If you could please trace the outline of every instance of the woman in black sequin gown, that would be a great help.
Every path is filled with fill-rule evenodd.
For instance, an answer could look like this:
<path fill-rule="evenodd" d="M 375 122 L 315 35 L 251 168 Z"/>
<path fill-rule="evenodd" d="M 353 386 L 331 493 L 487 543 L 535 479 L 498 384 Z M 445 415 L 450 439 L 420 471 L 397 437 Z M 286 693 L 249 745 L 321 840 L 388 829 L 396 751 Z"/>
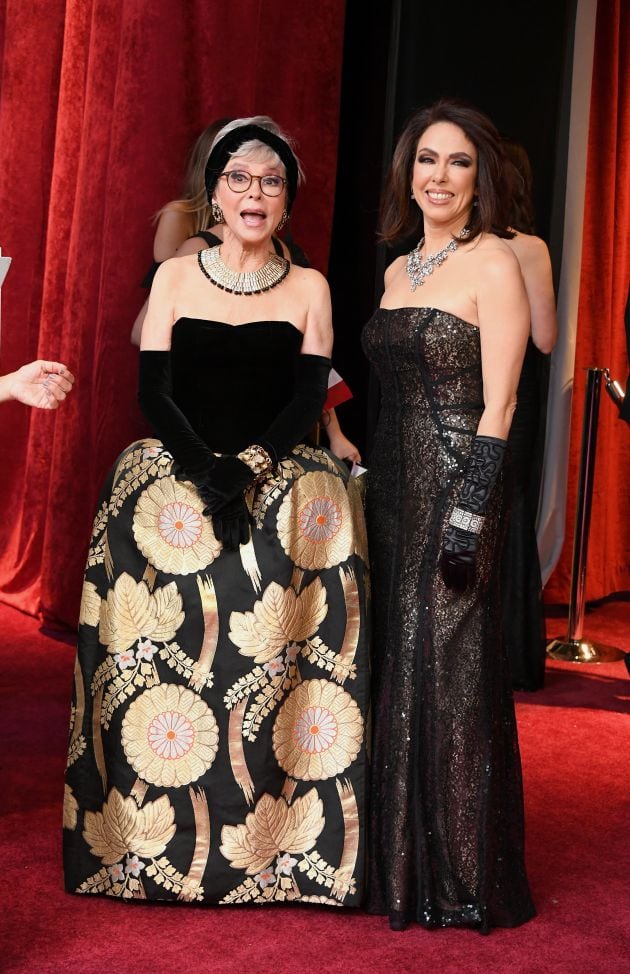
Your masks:
<path fill-rule="evenodd" d="M 89 550 L 81 610 L 64 805 L 64 866 L 67 891 L 116 897 L 218 904 L 313 902 L 357 907 L 363 900 L 366 809 L 367 632 L 361 497 L 353 493 L 344 464 L 307 441 L 326 397 L 332 341 L 330 295 L 324 278 L 315 270 L 298 268 L 273 253 L 272 236 L 295 195 L 300 169 L 290 146 L 270 118 L 239 120 L 220 132 L 207 163 L 208 194 L 225 223 L 222 245 L 163 263 L 157 272 L 142 333 L 140 403 L 157 436 L 131 444 L 116 461 L 102 493 Z"/>
<path fill-rule="evenodd" d="M 405 256 L 388 267 L 381 306 L 365 328 L 362 344 L 381 381 L 381 409 L 369 466 L 367 509 L 373 580 L 373 751 L 368 909 L 389 915 L 392 929 L 404 929 L 411 920 L 431 926 L 516 926 L 535 914 L 525 873 L 521 771 L 509 674 L 501 638 L 499 579 L 505 505 L 501 467 L 529 325 L 527 301 L 515 256 L 491 228 L 504 226 L 505 196 L 497 135 L 490 121 L 471 107 L 445 100 L 412 116 L 396 148 L 382 212 L 385 240 L 425 234 L 410 275 Z M 427 274 L 431 256 L 442 251 L 444 258 Z M 460 243 L 443 252 L 454 237 Z"/>

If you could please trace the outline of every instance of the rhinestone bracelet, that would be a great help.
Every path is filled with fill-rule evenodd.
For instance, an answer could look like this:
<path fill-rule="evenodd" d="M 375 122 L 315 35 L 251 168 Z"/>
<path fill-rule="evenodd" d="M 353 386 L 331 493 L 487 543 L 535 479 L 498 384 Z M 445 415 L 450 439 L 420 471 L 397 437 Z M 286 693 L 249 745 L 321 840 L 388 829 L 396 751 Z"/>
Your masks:
<path fill-rule="evenodd" d="M 237 454 L 238 458 L 248 466 L 254 475 L 256 483 L 264 478 L 273 470 L 273 462 L 267 451 L 259 445 L 254 444 Z"/>
<path fill-rule="evenodd" d="M 460 508 L 455 507 L 448 523 L 451 525 L 474 534 L 480 534 L 482 529 L 485 518 L 481 515 L 472 513 Z"/>

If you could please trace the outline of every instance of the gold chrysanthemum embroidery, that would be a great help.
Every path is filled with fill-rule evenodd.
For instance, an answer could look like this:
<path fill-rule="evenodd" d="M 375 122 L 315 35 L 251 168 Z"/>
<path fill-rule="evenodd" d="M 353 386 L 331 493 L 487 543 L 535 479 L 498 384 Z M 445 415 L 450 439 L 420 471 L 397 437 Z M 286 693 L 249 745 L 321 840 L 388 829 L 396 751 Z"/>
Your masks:
<path fill-rule="evenodd" d="M 170 684 L 161 684 L 142 693 L 129 707 L 122 723 L 122 742 L 127 759 L 137 773 L 144 781 L 164 787 L 179 787 L 197 780 L 211 767 L 218 749 L 218 727 L 213 713 L 203 700 L 188 688 Z"/>
<path fill-rule="evenodd" d="M 167 573 L 187 575 L 205 568 L 213 562 L 221 550 L 221 544 L 215 539 L 210 520 L 202 515 L 202 503 L 191 484 L 179 482 L 172 477 L 165 477 L 146 488 L 138 499 L 133 518 L 133 533 L 139 549 L 154 567 Z"/>
<path fill-rule="evenodd" d="M 354 761 L 361 747 L 364 723 L 358 705 L 350 695 L 340 687 L 326 680 L 310 680 L 302 683 L 291 693 L 278 713 L 273 730 L 273 745 L 276 758 L 283 769 L 291 776 L 303 780 L 323 780 L 341 773 Z"/>
<path fill-rule="evenodd" d="M 279 537 L 284 549 L 295 564 L 304 569 L 319 570 L 336 565 L 346 560 L 352 550 L 353 540 L 350 507 L 345 487 L 340 477 L 321 471 L 308 473 L 297 479 L 284 499 L 278 513 L 277 525 Z"/>

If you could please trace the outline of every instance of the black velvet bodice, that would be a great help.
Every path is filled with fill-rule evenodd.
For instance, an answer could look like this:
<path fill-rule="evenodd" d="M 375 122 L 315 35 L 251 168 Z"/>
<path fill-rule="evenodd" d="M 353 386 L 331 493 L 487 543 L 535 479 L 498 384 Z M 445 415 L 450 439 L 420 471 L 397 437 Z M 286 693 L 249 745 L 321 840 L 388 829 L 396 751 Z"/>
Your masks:
<path fill-rule="evenodd" d="M 222 453 L 236 453 L 257 440 L 292 399 L 295 391 L 295 372 L 303 337 L 301 332 L 291 323 L 283 321 L 256 321 L 237 326 L 215 321 L 183 317 L 173 326 L 171 351 L 173 398 L 194 429 L 211 450 Z"/>

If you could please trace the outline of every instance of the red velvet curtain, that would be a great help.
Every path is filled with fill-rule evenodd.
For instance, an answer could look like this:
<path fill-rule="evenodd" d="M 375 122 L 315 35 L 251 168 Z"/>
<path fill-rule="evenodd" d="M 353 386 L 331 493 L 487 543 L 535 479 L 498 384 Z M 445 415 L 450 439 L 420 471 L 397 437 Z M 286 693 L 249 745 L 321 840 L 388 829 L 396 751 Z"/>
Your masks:
<path fill-rule="evenodd" d="M 630 5 L 622 0 L 598 0 L 589 131 L 583 247 L 578 316 L 578 326 L 569 469 L 566 541 L 561 559 L 544 593 L 548 601 L 568 602 L 586 373 L 588 367 L 608 367 L 614 377 L 625 382 L 628 366 L 624 331 L 624 312 L 630 277 Z M 630 427 L 617 417 L 617 409 L 602 391 L 587 572 L 586 599 L 597 599 L 617 591 L 630 590 L 630 511 L 628 503 L 628 484 L 630 480 Z"/>
<path fill-rule="evenodd" d="M 67 362 L 77 378 L 76 390 L 56 415 L 9 404 L 0 413 L 0 454 L 3 458 L 0 488 L 0 598 L 20 609 L 74 626 L 91 523 L 102 478 L 120 450 L 145 429 L 136 405 L 137 352 L 129 343 L 130 328 L 145 295 L 138 286 L 151 260 L 152 213 L 179 193 L 187 151 L 199 132 L 216 117 L 269 113 L 295 138 L 308 178 L 294 209 L 293 233 L 318 269 L 326 270 L 335 181 L 344 9 L 341 0 L 233 0 L 229 4 L 202 0 L 158 4 L 150 0 L 8 0 L 0 10 L 4 33 L 0 43 L 0 246 L 14 261 L 2 291 L 1 373 L 39 356 Z"/>

